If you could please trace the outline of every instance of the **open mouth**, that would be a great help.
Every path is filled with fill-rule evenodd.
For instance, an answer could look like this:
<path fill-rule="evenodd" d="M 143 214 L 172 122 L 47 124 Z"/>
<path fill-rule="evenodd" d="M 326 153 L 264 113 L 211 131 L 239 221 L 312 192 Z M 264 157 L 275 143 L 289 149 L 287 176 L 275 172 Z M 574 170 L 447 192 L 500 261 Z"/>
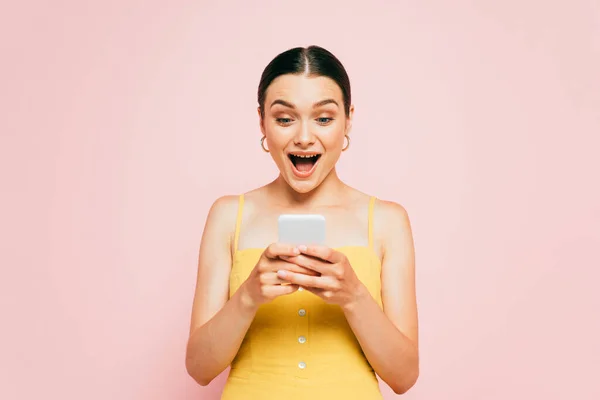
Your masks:
<path fill-rule="evenodd" d="M 287 154 L 294 168 L 299 175 L 310 175 L 318 161 L 321 155 L 322 154 L 311 154 L 307 155 L 293 154 Z"/>

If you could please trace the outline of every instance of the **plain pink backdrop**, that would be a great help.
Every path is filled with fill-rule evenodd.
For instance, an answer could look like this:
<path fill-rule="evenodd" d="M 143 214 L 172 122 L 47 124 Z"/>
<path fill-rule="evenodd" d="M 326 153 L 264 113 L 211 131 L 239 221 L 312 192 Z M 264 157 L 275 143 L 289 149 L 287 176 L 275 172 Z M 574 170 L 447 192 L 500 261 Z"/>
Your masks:
<path fill-rule="evenodd" d="M 277 175 L 271 159 L 260 150 L 255 97 L 260 72 L 275 54 L 298 45 L 320 44 L 333 51 L 345 64 L 351 77 L 356 114 L 351 146 L 338 165 L 342 179 L 368 193 L 404 204 L 411 216 L 416 240 L 422 364 L 420 381 L 404 398 L 429 400 L 600 399 L 600 329 L 598 284 L 600 265 L 600 7 L 598 2 L 497 1 L 329 2 L 222 2 L 140 1 L 24 1 L 2 4 L 0 13 L 1 261 L 0 399 L 105 400 L 218 399 L 226 373 L 206 388 L 198 387 L 185 372 L 184 357 L 195 278 L 198 246 L 208 207 L 218 196 L 243 192 L 265 183 Z M 396 396 L 383 384 L 386 400 Z"/>

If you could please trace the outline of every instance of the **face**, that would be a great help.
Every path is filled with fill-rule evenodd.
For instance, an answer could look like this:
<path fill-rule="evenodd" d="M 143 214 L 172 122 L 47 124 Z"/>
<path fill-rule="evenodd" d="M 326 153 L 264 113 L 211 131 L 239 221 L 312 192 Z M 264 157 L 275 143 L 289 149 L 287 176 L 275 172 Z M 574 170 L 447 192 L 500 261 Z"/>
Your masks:
<path fill-rule="evenodd" d="M 334 168 L 345 142 L 345 135 L 350 132 L 353 109 L 351 107 L 349 116 L 345 115 L 342 91 L 335 81 L 326 77 L 314 77 L 287 74 L 276 78 L 267 89 L 264 107 L 264 116 L 261 120 L 261 129 L 271 155 L 286 182 L 298 193 L 307 193 L 317 187 L 329 174 Z"/>

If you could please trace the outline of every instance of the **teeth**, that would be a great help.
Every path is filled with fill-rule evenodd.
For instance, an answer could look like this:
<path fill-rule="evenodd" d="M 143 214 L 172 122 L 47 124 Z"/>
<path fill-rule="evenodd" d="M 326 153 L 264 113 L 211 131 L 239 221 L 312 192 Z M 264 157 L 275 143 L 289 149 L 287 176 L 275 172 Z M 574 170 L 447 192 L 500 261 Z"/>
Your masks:
<path fill-rule="evenodd" d="M 298 155 L 292 154 L 293 156 L 301 158 L 310 158 L 318 156 L 316 154 L 312 155 Z"/>

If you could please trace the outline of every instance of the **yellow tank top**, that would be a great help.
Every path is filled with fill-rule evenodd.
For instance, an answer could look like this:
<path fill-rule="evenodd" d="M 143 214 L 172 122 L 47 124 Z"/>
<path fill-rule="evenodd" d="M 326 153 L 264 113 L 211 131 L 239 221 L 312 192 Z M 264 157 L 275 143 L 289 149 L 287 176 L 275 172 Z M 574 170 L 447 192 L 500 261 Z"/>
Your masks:
<path fill-rule="evenodd" d="M 328 304 L 317 296 L 307 291 L 298 291 L 290 295 L 280 297 L 260 307 L 232 363 L 230 372 L 222 394 L 221 400 L 271 400 L 321 399 L 366 400 L 382 399 L 378 381 L 373 369 L 367 360 L 340 307 Z M 368 231 L 369 245 L 340 247 L 335 249 L 345 254 L 356 273 L 381 308 L 381 263 L 373 248 L 372 216 L 375 197 L 369 202 Z M 234 253 L 230 279 L 230 297 L 247 278 L 265 249 L 253 248 L 238 250 L 238 242 L 242 218 L 244 198 L 240 195 L 234 242 Z"/>

